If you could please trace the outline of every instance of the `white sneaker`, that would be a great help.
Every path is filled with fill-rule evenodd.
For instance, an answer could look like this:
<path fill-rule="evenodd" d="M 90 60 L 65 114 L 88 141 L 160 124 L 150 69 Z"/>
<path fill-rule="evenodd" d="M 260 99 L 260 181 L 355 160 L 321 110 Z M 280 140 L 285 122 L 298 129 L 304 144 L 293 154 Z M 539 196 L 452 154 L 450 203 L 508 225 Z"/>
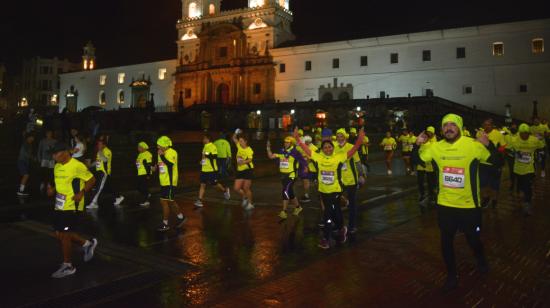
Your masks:
<path fill-rule="evenodd" d="M 392 170 L 387 170 L 387 174 L 390 175 L 392 175 Z"/>
<path fill-rule="evenodd" d="M 70 264 L 64 263 L 62 263 L 61 267 L 55 272 L 50 276 L 53 278 L 62 278 L 73 274 L 76 272 L 76 268 Z"/>
<path fill-rule="evenodd" d="M 241 207 L 246 207 L 248 203 L 248 201 L 245 197 L 245 199 L 243 199 L 241 205 L 243 206 Z"/>
<path fill-rule="evenodd" d="M 116 198 L 114 204 L 115 206 L 119 206 L 124 200 L 125 199 L 124 196 L 120 196 Z"/>
<path fill-rule="evenodd" d="M 28 196 L 29 194 L 23 191 L 18 191 L 17 194 L 19 196 Z"/>
<path fill-rule="evenodd" d="M 225 200 L 230 200 L 230 190 L 228 187 L 224 193 L 224 196 Z"/>
<path fill-rule="evenodd" d="M 91 203 L 85 207 L 87 208 L 85 209 L 98 209 L 98 207 L 99 207 L 97 203 L 93 202 Z"/>
<path fill-rule="evenodd" d="M 201 200 L 196 200 L 198 201 L 195 201 L 194 205 L 197 207 L 202 207 L 204 206 Z"/>
<path fill-rule="evenodd" d="M 251 203 L 247 203 L 246 208 L 245 206 L 245 210 L 248 210 L 246 211 L 254 209 L 254 205 Z"/>
<path fill-rule="evenodd" d="M 140 203 L 141 208 L 142 207 L 149 207 L 150 206 L 150 202 L 148 201 L 144 201 L 146 202 Z"/>
<path fill-rule="evenodd" d="M 95 249 L 98 243 L 97 239 L 93 238 L 90 242 L 90 244 L 86 246 L 83 247 L 84 251 L 84 261 L 87 262 L 91 260 L 93 258 Z"/>
<path fill-rule="evenodd" d="M 545 171 L 546 170 L 541 170 L 541 175 L 540 173 L 541 178 L 545 178 L 545 174 L 546 176 Z"/>

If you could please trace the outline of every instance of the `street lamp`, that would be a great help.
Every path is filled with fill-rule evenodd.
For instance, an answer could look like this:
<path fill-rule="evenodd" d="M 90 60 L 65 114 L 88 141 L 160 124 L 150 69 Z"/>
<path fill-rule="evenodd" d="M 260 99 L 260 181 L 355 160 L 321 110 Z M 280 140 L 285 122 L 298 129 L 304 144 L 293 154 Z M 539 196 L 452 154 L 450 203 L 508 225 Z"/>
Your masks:
<path fill-rule="evenodd" d="M 291 109 L 290 114 L 293 115 L 295 114 L 295 110 L 293 109 Z"/>
<path fill-rule="evenodd" d="M 261 110 L 257 110 L 256 113 L 257 115 L 261 115 Z"/>
<path fill-rule="evenodd" d="M 361 107 L 359 106 L 357 106 L 356 109 L 357 112 L 360 112 L 361 111 Z"/>

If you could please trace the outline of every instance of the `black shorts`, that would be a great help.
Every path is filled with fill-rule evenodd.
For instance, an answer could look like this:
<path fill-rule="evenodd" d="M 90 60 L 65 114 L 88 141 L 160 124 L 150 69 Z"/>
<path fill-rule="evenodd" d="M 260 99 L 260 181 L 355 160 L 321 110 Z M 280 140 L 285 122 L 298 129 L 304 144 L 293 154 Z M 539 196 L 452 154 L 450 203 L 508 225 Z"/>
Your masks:
<path fill-rule="evenodd" d="M 481 232 L 482 222 L 482 213 L 480 208 L 470 208 L 464 209 L 437 205 L 438 225 L 442 232 L 454 234 L 457 231 L 461 231 L 466 234 L 473 234 Z"/>
<path fill-rule="evenodd" d="M 295 198 L 294 187 L 294 185 L 295 179 L 290 177 L 287 175 L 283 175 L 281 180 L 282 184 L 282 196 L 283 200 L 291 200 Z"/>
<path fill-rule="evenodd" d="M 200 183 L 203 184 L 217 185 L 218 183 L 218 173 L 216 172 L 201 172 L 200 175 Z"/>
<path fill-rule="evenodd" d="M 251 180 L 253 179 L 253 169 L 246 169 L 248 170 L 238 171 L 237 170 L 236 179 L 240 179 Z"/>
<path fill-rule="evenodd" d="M 175 187 L 173 186 L 161 186 L 160 191 L 160 199 L 163 200 L 174 201 L 175 189 Z"/>
<path fill-rule="evenodd" d="M 75 232 L 75 229 L 78 225 L 79 221 L 82 216 L 82 212 L 72 211 L 61 211 L 55 210 L 53 217 L 53 227 L 55 231 L 60 232 Z"/>
<path fill-rule="evenodd" d="M 412 156 L 412 152 L 402 152 L 402 157 L 411 157 Z"/>

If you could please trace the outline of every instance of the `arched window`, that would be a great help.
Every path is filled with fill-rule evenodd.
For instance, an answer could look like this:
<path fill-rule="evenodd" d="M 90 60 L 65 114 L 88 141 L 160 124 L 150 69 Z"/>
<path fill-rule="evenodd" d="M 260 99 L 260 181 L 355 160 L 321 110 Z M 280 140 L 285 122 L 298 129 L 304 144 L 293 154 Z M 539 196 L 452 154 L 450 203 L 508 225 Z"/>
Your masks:
<path fill-rule="evenodd" d="M 120 104 L 124 104 L 125 100 L 125 98 L 124 91 L 121 89 L 118 90 L 117 99 L 117 103 Z"/>
<path fill-rule="evenodd" d="M 285 9 L 289 10 L 289 0 L 279 0 L 279 4 L 280 6 L 285 8 Z"/>
<path fill-rule="evenodd" d="M 260 7 L 264 5 L 264 0 L 249 0 L 249 8 L 251 8 Z"/>
<path fill-rule="evenodd" d="M 199 7 L 198 7 L 196 2 L 191 2 L 189 5 L 188 13 L 188 17 L 191 18 L 195 18 L 200 16 L 201 14 Z"/>
<path fill-rule="evenodd" d="M 100 91 L 99 96 L 99 104 L 103 106 L 106 105 L 106 96 L 104 91 L 102 91 L 104 90 Z"/>
<path fill-rule="evenodd" d="M 210 4 L 209 7 L 209 13 L 210 15 L 214 15 L 216 12 L 216 8 L 214 4 Z"/>

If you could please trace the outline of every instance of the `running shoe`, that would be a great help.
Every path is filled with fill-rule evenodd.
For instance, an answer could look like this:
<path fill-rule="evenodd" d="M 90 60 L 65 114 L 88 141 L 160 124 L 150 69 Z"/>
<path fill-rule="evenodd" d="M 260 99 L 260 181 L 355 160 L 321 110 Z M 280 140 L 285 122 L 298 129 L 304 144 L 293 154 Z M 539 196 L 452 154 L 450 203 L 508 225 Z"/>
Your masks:
<path fill-rule="evenodd" d="M 17 194 L 19 196 L 28 196 L 29 194 L 23 191 L 18 191 Z"/>
<path fill-rule="evenodd" d="M 85 209 L 98 209 L 98 207 L 99 207 L 97 203 L 93 202 L 91 203 L 85 207 L 87 208 Z"/>
<path fill-rule="evenodd" d="M 253 204 L 249 202 L 248 201 L 246 208 L 245 206 L 245 210 L 249 211 L 255 208 Z"/>
<path fill-rule="evenodd" d="M 224 196 L 225 200 L 230 200 L 230 190 L 228 187 L 224 193 Z"/>
<path fill-rule="evenodd" d="M 355 227 L 351 228 L 347 228 L 349 229 L 349 233 L 353 235 L 353 234 L 357 233 L 358 229 Z"/>
<path fill-rule="evenodd" d="M 242 207 L 246 207 L 248 205 L 248 201 L 245 197 L 245 199 L 243 199 L 241 205 Z"/>
<path fill-rule="evenodd" d="M 200 200 L 196 200 L 194 204 L 195 206 L 200 208 L 204 206 L 201 200 L 199 199 Z"/>
<path fill-rule="evenodd" d="M 392 170 L 387 170 L 387 174 L 390 175 L 392 175 Z"/>
<path fill-rule="evenodd" d="M 285 211 L 281 211 L 278 216 L 283 220 L 287 219 L 287 217 L 288 217 L 286 212 Z"/>
<path fill-rule="evenodd" d="M 299 201 L 302 203 L 307 203 L 311 202 L 311 200 L 309 196 L 304 195 Z"/>
<path fill-rule="evenodd" d="M 140 203 L 141 208 L 142 207 L 149 207 L 150 206 L 150 202 L 148 201 L 144 201 L 146 202 Z"/>
<path fill-rule="evenodd" d="M 169 226 L 163 223 L 162 223 L 160 227 L 157 230 L 161 232 L 165 232 L 169 230 L 170 228 Z"/>
<path fill-rule="evenodd" d="M 186 222 L 187 218 L 187 217 L 184 216 L 184 217 L 180 219 L 179 216 L 177 219 L 176 228 L 178 228 L 182 227 L 185 222 Z"/>
<path fill-rule="evenodd" d="M 296 207 L 295 207 L 293 211 L 293 215 L 297 216 L 302 212 L 303 208 L 300 206 Z"/>
<path fill-rule="evenodd" d="M 545 170 L 542 170 L 540 174 L 541 178 L 545 178 L 546 172 L 545 174 Z"/>
<path fill-rule="evenodd" d="M 119 206 L 124 200 L 125 199 L 124 196 L 120 196 L 116 198 L 114 204 L 115 206 Z"/>
<path fill-rule="evenodd" d="M 341 244 L 345 243 L 347 240 L 347 227 L 345 226 L 341 228 L 339 232 L 339 240 Z"/>
<path fill-rule="evenodd" d="M 326 239 L 321 239 L 318 245 L 319 248 L 325 249 L 329 249 L 330 247 L 329 241 Z"/>
<path fill-rule="evenodd" d="M 84 249 L 84 261 L 87 262 L 91 260 L 93 258 L 95 249 L 98 243 L 97 239 L 93 238 L 87 246 L 83 247 Z"/>
<path fill-rule="evenodd" d="M 76 272 L 76 268 L 70 264 L 64 263 L 63 263 L 59 269 L 50 276 L 53 278 L 62 278 L 67 276 L 72 275 Z"/>

